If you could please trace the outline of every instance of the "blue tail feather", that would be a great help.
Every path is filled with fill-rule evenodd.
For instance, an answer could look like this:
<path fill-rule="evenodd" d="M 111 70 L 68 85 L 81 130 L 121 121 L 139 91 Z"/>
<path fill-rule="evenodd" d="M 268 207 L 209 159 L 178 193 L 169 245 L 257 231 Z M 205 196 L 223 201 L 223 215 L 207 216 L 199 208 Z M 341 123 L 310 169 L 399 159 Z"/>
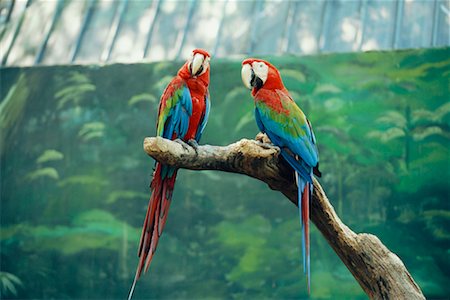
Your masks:
<path fill-rule="evenodd" d="M 295 172 L 298 190 L 298 204 L 299 216 L 301 227 L 301 231 L 302 239 L 301 237 L 302 245 L 302 258 L 303 270 L 306 275 L 306 252 L 305 227 L 303 226 L 302 207 L 302 197 L 305 185 L 305 181 L 304 180 L 298 172 Z"/>
<path fill-rule="evenodd" d="M 308 295 L 310 292 L 310 284 L 311 280 L 310 277 L 311 273 L 310 262 L 310 243 L 309 216 L 311 201 L 311 197 L 313 188 L 313 184 L 304 179 L 300 173 L 296 171 L 295 175 L 298 191 L 298 205 L 300 222 L 301 226 L 302 242 L 302 253 L 303 271 L 307 278 L 307 283 Z M 305 192 L 309 192 L 308 193 L 307 197 L 303 198 Z M 303 214 L 306 214 L 304 219 Z"/>
<path fill-rule="evenodd" d="M 281 149 L 281 153 L 283 157 L 295 171 L 299 173 L 299 178 L 303 179 L 305 181 L 312 183 L 311 167 L 307 167 L 301 163 L 303 162 L 298 160 L 287 152 L 285 150 Z"/>
<path fill-rule="evenodd" d="M 295 171 L 295 175 L 298 191 L 298 196 L 297 194 L 298 202 L 299 216 L 300 220 L 302 237 L 302 253 L 303 271 L 307 278 L 308 295 L 310 292 L 310 260 L 309 217 L 313 184 L 312 178 L 313 172 L 312 168 L 304 163 L 301 159 L 296 158 L 282 148 L 281 153 L 282 155 Z M 308 195 L 303 200 L 303 195 L 307 186 Z M 305 218 L 303 218 L 303 214 L 305 214 Z"/>

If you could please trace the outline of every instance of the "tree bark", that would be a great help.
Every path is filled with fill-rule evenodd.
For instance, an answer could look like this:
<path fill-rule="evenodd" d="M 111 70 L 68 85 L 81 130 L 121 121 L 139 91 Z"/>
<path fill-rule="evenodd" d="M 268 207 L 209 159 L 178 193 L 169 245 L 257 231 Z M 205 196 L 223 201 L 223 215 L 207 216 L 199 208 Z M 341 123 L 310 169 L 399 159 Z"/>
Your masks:
<path fill-rule="evenodd" d="M 367 295 L 372 299 L 425 299 L 423 294 L 398 256 L 387 249 L 376 236 L 364 233 L 358 234 L 354 232 L 339 219 L 318 181 L 314 178 L 314 190 L 311 207 L 311 219 L 353 275 Z M 172 141 L 158 137 L 152 137 L 144 139 L 144 150 L 157 161 L 180 168 L 195 170 L 214 170 L 244 174 L 267 183 L 270 188 L 281 192 L 293 203 L 297 206 L 297 189 L 292 170 L 279 156 L 279 148 L 272 145 L 253 140 L 243 139 L 227 146 L 199 146 L 195 149 L 186 144 Z"/>

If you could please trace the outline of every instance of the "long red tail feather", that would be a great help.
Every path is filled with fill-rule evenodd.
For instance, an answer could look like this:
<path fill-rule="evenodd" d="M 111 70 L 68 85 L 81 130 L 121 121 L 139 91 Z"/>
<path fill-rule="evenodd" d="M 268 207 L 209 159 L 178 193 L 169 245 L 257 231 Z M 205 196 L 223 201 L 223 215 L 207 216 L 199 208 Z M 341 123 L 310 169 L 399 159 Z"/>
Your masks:
<path fill-rule="evenodd" d="M 302 206 L 302 219 L 304 231 L 304 236 L 306 252 L 306 271 L 308 291 L 308 295 L 310 292 L 310 237 L 309 222 L 310 190 L 309 188 L 310 184 L 306 183 L 303 191 L 301 204 Z"/>
<path fill-rule="evenodd" d="M 142 271 L 147 272 L 158 244 L 159 239 L 163 231 L 166 222 L 169 209 L 177 173 L 175 169 L 172 175 L 163 179 L 161 175 L 163 166 L 157 162 L 151 186 L 152 193 L 149 202 L 146 215 L 144 221 L 139 245 L 138 254 L 139 260 L 135 276 L 128 298 L 130 300 L 134 291 L 135 286 L 142 273 Z"/>

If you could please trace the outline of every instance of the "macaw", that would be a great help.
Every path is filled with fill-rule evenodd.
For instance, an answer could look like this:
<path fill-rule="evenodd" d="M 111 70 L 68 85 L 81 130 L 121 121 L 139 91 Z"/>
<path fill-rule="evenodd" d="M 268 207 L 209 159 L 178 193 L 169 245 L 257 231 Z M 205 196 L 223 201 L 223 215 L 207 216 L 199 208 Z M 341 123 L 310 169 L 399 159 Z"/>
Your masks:
<path fill-rule="evenodd" d="M 177 74 L 167 86 L 160 99 L 157 121 L 157 136 L 172 140 L 186 142 L 192 146 L 197 146 L 207 123 L 210 109 L 210 104 L 208 87 L 210 79 L 210 56 L 207 51 L 200 49 L 194 49 L 191 57 L 179 70 Z M 150 187 L 152 191 L 143 225 L 138 252 L 139 261 L 128 299 L 131 299 L 137 281 L 140 277 L 143 270 L 147 271 L 157 247 L 158 242 L 166 222 L 177 173 L 177 168 L 156 162 L 155 169 Z"/>
<path fill-rule="evenodd" d="M 279 146 L 282 156 L 295 171 L 295 177 L 298 190 L 298 206 L 302 232 L 303 267 L 307 277 L 308 294 L 310 291 L 310 249 L 309 226 L 309 210 L 313 186 L 313 174 L 320 176 L 318 151 L 314 134 L 310 123 L 304 113 L 296 104 L 283 84 L 280 73 L 275 66 L 264 60 L 250 58 L 243 61 L 241 74 L 244 85 L 251 90 L 255 105 L 255 118 L 260 131 L 266 134 L 274 145 Z"/>

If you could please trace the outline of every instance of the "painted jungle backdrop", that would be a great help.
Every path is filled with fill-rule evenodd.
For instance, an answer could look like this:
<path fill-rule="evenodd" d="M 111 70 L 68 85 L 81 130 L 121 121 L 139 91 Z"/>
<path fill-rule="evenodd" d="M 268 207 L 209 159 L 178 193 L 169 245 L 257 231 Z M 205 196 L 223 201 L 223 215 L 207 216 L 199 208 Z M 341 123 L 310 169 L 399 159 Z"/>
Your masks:
<path fill-rule="evenodd" d="M 159 94 L 183 62 L 163 62 L 148 64 L 94 66 L 72 66 L 1 69 L 0 138 L 1 162 L 1 261 L 0 284 L 1 298 L 40 299 L 125 299 L 135 271 L 140 230 L 149 196 L 149 187 L 154 161 L 142 151 L 142 138 L 154 135 Z M 449 175 L 450 109 L 449 94 L 450 48 L 438 49 L 294 57 L 268 57 L 280 69 L 286 85 L 312 122 L 319 146 L 323 176 L 320 181 L 342 220 L 355 231 L 374 233 L 401 258 L 428 298 L 442 299 L 450 296 L 450 232 Z M 138 282 L 135 299 L 298 299 L 307 297 L 306 282 L 301 268 L 300 227 L 295 207 L 279 193 L 270 190 L 265 184 L 244 176 L 210 171 L 198 172 L 182 170 L 179 175 L 168 222 L 149 273 Z M 224 145 L 242 138 L 253 138 L 257 133 L 251 97 L 240 80 L 240 60 L 212 60 L 211 115 L 201 143 Z M 312 232 L 312 299 L 366 299 L 365 294 L 313 225 Z"/>

